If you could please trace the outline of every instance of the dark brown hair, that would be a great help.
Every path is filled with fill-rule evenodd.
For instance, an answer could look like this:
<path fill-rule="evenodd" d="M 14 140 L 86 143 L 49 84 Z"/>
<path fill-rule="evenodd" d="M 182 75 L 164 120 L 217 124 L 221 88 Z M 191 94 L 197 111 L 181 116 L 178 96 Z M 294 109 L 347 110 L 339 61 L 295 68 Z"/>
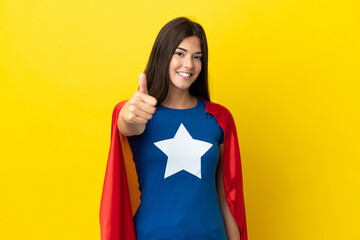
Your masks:
<path fill-rule="evenodd" d="M 201 25 L 184 17 L 179 17 L 168 22 L 160 31 L 153 46 L 145 72 L 147 79 L 148 94 L 156 98 L 159 104 L 163 102 L 168 94 L 170 77 L 169 76 L 169 65 L 172 57 L 177 47 L 181 41 L 188 37 L 193 36 L 199 37 L 202 51 L 202 69 L 198 77 L 189 89 L 190 94 L 204 98 L 206 100 L 210 100 L 208 85 L 208 51 L 206 35 Z"/>

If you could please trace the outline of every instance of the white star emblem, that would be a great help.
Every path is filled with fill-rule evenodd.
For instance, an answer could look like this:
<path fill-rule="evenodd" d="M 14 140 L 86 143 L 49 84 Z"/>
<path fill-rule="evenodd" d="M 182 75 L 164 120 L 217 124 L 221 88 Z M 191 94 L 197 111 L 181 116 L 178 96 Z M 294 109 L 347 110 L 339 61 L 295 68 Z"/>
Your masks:
<path fill-rule="evenodd" d="M 181 123 L 174 137 L 175 138 L 159 141 L 154 143 L 158 148 L 168 156 L 164 179 L 182 170 L 184 170 L 196 176 L 201 179 L 201 157 L 210 149 L 213 144 L 203 141 L 193 139 L 182 123 Z"/>

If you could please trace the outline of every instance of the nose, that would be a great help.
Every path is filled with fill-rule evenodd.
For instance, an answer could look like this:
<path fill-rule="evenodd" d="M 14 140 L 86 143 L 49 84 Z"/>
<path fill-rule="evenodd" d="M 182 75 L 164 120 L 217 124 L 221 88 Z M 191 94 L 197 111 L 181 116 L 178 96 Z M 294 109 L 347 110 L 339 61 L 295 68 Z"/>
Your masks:
<path fill-rule="evenodd" d="M 192 56 L 189 55 L 185 57 L 184 60 L 183 65 L 185 68 L 189 68 L 192 69 L 193 67 L 193 60 Z"/>

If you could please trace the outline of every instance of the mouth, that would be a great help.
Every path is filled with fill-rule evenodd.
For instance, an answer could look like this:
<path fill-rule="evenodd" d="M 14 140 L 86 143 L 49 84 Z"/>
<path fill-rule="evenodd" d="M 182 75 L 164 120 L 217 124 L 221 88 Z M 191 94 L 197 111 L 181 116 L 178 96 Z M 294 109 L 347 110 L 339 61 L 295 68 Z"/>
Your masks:
<path fill-rule="evenodd" d="M 187 78 L 193 75 L 194 74 L 182 72 L 175 72 L 179 75 Z"/>

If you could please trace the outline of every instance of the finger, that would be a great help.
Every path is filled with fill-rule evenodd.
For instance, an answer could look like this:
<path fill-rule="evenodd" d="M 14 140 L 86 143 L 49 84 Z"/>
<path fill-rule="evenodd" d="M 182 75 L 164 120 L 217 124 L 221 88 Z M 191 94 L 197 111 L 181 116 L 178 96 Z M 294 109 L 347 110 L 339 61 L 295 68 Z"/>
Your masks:
<path fill-rule="evenodd" d="M 152 118 L 153 114 L 150 114 L 144 111 L 139 110 L 139 111 L 136 112 L 136 116 L 145 120 L 150 120 Z"/>
<path fill-rule="evenodd" d="M 152 115 L 155 113 L 156 109 L 156 107 L 150 105 L 144 102 L 140 99 L 136 97 L 131 99 L 130 100 L 128 108 L 129 113 L 131 113 L 135 115 L 140 115 L 137 113 L 141 112 L 144 112 L 148 114 Z M 138 93 L 137 96 L 138 96 L 142 93 L 136 92 Z M 144 95 L 146 94 L 141 94 Z M 149 119 L 148 116 L 147 118 Z M 141 114 L 140 116 L 142 116 Z"/>
<path fill-rule="evenodd" d="M 146 75 L 143 73 L 142 72 L 139 76 L 139 91 L 145 94 L 148 94 L 147 86 L 147 82 Z"/>
<path fill-rule="evenodd" d="M 156 98 L 153 97 L 149 95 L 145 94 L 140 94 L 139 98 L 140 98 L 141 101 L 151 106 L 155 107 L 157 103 L 157 102 Z"/>
<path fill-rule="evenodd" d="M 142 103 L 140 103 L 138 106 L 139 109 L 149 114 L 153 115 L 155 113 L 156 109 L 157 108 L 153 106 L 145 103 L 140 104 Z"/>
<path fill-rule="evenodd" d="M 129 114 L 126 120 L 128 122 L 133 124 L 134 123 L 147 123 L 147 119 L 142 118 L 133 113 Z"/>

